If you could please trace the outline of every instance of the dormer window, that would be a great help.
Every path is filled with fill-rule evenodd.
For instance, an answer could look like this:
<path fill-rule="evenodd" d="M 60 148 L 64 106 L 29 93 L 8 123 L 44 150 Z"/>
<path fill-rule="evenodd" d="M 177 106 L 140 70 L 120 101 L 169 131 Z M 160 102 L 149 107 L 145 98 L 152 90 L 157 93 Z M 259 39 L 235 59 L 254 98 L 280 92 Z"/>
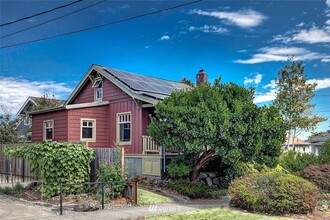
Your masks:
<path fill-rule="evenodd" d="M 103 83 L 101 77 L 99 77 L 95 79 L 93 84 L 95 101 L 102 100 L 103 96 Z"/>

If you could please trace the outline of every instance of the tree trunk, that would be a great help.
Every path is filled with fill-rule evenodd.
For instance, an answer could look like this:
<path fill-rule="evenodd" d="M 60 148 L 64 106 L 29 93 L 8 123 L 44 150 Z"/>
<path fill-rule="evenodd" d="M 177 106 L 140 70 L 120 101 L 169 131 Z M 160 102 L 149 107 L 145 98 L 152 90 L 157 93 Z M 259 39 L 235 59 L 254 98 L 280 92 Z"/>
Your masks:
<path fill-rule="evenodd" d="M 296 128 L 294 128 L 293 133 L 293 138 L 292 145 L 294 151 L 295 149 L 295 145 L 294 140 L 296 133 Z"/>
<path fill-rule="evenodd" d="M 289 150 L 290 141 L 291 135 L 291 128 L 289 128 L 287 139 L 287 149 Z"/>
<path fill-rule="evenodd" d="M 192 181 L 196 180 L 199 174 L 201 169 L 212 159 L 216 156 L 216 154 L 214 150 L 208 150 L 201 155 L 196 162 L 190 177 L 191 182 Z"/>

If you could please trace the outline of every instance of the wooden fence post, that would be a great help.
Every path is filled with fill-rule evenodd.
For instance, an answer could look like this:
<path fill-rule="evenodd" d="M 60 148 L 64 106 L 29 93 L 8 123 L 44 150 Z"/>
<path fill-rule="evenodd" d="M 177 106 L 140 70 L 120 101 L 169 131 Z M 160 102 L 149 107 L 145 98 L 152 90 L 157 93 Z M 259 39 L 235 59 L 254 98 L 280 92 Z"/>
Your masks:
<path fill-rule="evenodd" d="M 125 173 L 124 171 L 125 167 L 125 163 L 124 165 L 125 162 L 124 159 L 125 151 L 124 146 L 121 146 L 121 171 L 123 178 Z"/>

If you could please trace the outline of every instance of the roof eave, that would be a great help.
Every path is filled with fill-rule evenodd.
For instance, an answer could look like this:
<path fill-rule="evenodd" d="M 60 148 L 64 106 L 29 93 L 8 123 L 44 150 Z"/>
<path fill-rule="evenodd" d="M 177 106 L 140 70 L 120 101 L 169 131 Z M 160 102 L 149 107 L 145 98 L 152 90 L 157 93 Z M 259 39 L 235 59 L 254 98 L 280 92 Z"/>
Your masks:
<path fill-rule="evenodd" d="M 36 111 L 29 112 L 30 115 L 33 115 L 46 113 L 58 111 L 67 109 L 64 107 L 66 106 L 60 106 L 58 107 L 45 109 Z"/>

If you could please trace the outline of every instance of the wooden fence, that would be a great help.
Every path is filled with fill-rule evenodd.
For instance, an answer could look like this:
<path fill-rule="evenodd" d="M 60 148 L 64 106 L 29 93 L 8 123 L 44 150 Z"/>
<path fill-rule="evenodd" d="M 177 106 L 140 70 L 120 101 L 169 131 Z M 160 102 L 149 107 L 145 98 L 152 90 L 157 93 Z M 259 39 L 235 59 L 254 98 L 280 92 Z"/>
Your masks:
<path fill-rule="evenodd" d="M 98 172 L 100 169 L 100 161 L 101 161 L 107 164 L 111 164 L 117 161 L 121 161 L 120 160 L 121 153 L 120 148 L 96 148 L 96 156 L 94 160 L 92 161 L 91 166 L 91 174 L 90 172 L 91 181 L 93 182 L 97 180 L 97 176 Z"/>
<path fill-rule="evenodd" d="M 3 149 L 11 147 L 20 146 L 25 146 L 29 144 L 18 143 L 20 144 L 0 144 L 0 184 L 12 184 L 19 182 L 24 182 L 36 180 L 36 177 L 32 174 L 31 174 L 28 162 L 21 158 L 9 158 L 5 156 L 2 152 Z"/>

